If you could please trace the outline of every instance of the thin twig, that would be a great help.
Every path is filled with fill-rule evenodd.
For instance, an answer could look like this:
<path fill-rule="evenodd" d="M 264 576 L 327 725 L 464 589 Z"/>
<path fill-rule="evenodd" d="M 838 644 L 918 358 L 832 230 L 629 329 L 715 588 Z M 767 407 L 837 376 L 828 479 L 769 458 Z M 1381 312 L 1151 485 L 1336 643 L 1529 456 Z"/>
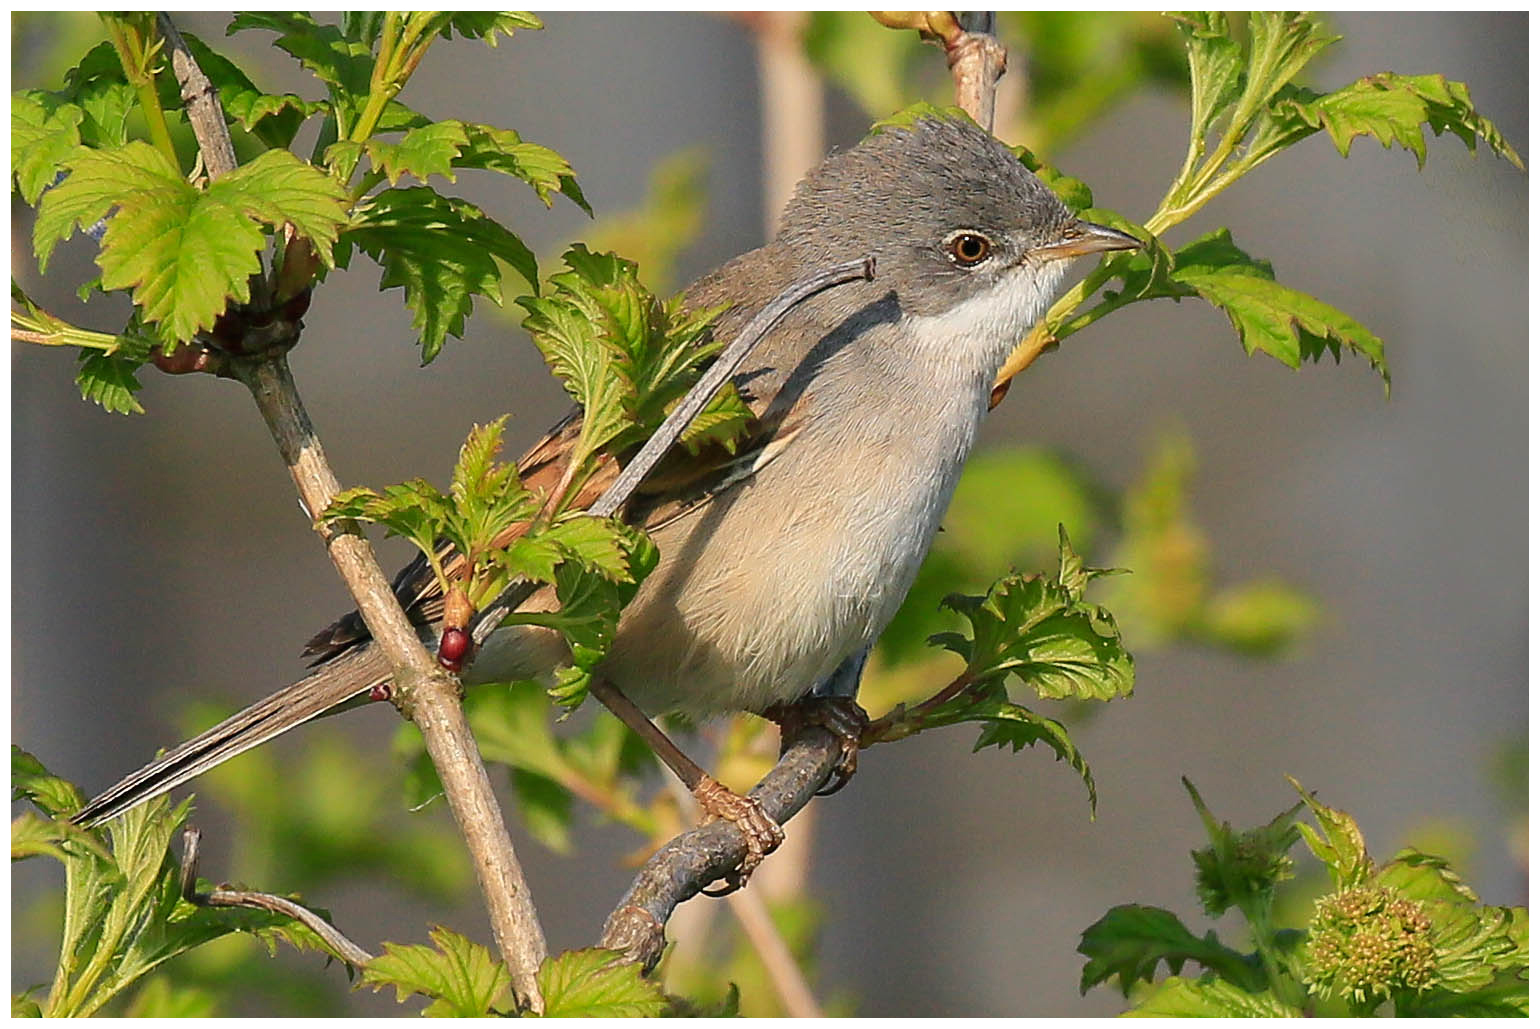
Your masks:
<path fill-rule="evenodd" d="M 460 703 L 459 682 L 440 669 L 422 645 L 385 578 L 369 544 L 351 521 L 316 526 L 336 567 L 346 583 L 369 630 L 393 668 L 392 702 L 418 725 L 445 790 L 446 799 L 471 855 L 488 909 L 495 940 L 512 977 L 514 993 L 521 1006 L 539 1011 L 543 1004 L 534 974 L 546 955 L 545 939 L 524 876 Z M 283 355 L 235 363 L 234 372 L 249 388 L 265 418 L 308 512 L 322 511 L 340 490 L 301 402 Z"/>
<path fill-rule="evenodd" d="M 166 12 L 160 12 L 157 19 L 161 33 L 171 53 L 171 66 L 179 85 L 189 124 L 198 143 L 203 162 L 211 180 L 236 169 L 237 164 L 233 146 L 217 90 L 195 61 L 185 41 Z"/>
<path fill-rule="evenodd" d="M 994 131 L 996 85 L 1006 70 L 1006 50 L 994 35 L 995 12 L 959 12 L 955 15 L 960 32 L 948 35 L 944 41 L 949 66 L 953 75 L 957 103 L 984 129 Z"/>
<path fill-rule="evenodd" d="M 749 849 L 742 833 L 733 825 L 717 820 L 682 834 L 663 846 L 649 859 L 607 920 L 599 946 L 620 951 L 649 970 L 663 953 L 665 924 L 676 906 L 740 867 Z M 810 724 L 798 732 L 775 767 L 749 794 L 772 820 L 783 825 L 803 808 L 828 778 L 841 758 L 841 740 L 822 726 Z"/>
<path fill-rule="evenodd" d="M 196 889 L 201 831 L 189 825 L 183 832 L 183 851 L 180 866 L 180 890 L 182 898 L 198 906 L 219 907 L 245 907 L 274 912 L 297 920 L 318 936 L 332 953 L 355 968 L 363 968 L 374 956 L 352 941 L 332 924 L 314 912 L 293 900 L 273 894 L 247 890 L 239 890 L 221 886 L 202 894 Z"/>

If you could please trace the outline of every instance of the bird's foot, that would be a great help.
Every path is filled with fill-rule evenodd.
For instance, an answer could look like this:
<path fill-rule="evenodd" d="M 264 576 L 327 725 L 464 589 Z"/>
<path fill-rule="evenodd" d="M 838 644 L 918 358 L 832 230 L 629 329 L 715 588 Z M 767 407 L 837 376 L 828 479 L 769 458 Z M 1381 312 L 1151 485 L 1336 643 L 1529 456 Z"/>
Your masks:
<path fill-rule="evenodd" d="M 855 774 L 862 735 L 870 723 L 869 717 L 853 697 L 809 695 L 792 704 L 776 705 L 765 712 L 764 716 L 780 725 L 783 754 L 788 741 L 809 724 L 821 726 L 839 738 L 841 745 L 840 760 L 831 773 L 829 780 L 818 792 L 818 796 L 832 795 L 844 787 Z"/>
<path fill-rule="evenodd" d="M 784 830 L 766 814 L 758 801 L 736 793 L 708 775 L 696 785 L 692 792 L 704 815 L 704 820 L 718 818 L 735 826 L 744 836 L 748 849 L 742 864 L 726 877 L 724 888 L 717 890 L 703 890 L 707 895 L 715 897 L 730 894 L 745 885 L 755 868 L 785 840 Z"/>

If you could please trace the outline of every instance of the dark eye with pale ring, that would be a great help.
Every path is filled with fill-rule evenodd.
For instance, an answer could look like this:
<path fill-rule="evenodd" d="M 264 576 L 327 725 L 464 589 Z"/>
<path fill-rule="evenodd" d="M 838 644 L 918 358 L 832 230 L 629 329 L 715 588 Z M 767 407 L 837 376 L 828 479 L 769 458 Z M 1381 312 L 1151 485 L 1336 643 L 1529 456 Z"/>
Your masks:
<path fill-rule="evenodd" d="M 949 236 L 944 243 L 945 252 L 950 262 L 963 267 L 975 267 L 987 258 L 992 250 L 991 240 L 978 232 L 962 231 Z"/>

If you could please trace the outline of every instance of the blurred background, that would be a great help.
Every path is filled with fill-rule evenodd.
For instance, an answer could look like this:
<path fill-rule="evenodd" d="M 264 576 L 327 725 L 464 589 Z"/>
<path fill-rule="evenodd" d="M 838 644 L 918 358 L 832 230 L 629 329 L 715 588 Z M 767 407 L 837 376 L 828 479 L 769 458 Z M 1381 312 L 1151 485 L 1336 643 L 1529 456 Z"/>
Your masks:
<path fill-rule="evenodd" d="M 1030 368 L 994 415 L 939 547 L 868 684 L 867 703 L 951 678 L 948 662 L 913 653 L 942 592 L 980 588 L 1011 568 L 1050 568 L 1060 520 L 1093 563 L 1133 569 L 1104 593 L 1139 660 L 1135 696 L 1091 711 L 1059 708 L 1096 773 L 1101 805 L 1092 823 L 1080 783 L 1045 751 L 971 753 L 973 732 L 957 727 L 865 752 L 853 783 L 793 821 L 782 879 L 808 878 L 805 898 L 777 913 L 815 963 L 814 990 L 828 1010 L 873 1015 L 1103 1015 L 1122 1009 L 1113 989 L 1079 996 L 1078 933 L 1120 902 L 1169 906 L 1202 934 L 1188 852 L 1206 842 L 1178 777 L 1192 778 L 1217 816 L 1248 828 L 1291 805 L 1287 773 L 1358 818 L 1375 857 L 1412 843 L 1454 859 L 1487 903 L 1527 902 L 1527 175 L 1450 137 L 1430 139 L 1427 162 L 1359 139 L 1347 161 L 1320 135 L 1274 159 L 1166 238 L 1172 246 L 1223 225 L 1284 282 L 1345 310 L 1384 338 L 1395 385 L 1389 397 L 1361 359 L 1290 369 L 1242 352 L 1224 316 L 1198 301 L 1141 304 L 1106 318 Z M 142 372 L 144 417 L 110 416 L 77 397 L 69 353 L 12 345 L 12 739 L 92 793 L 196 729 L 299 675 L 298 645 L 349 605 L 247 396 L 233 382 Z M 492 51 L 463 39 L 436 44 L 402 99 L 429 115 L 505 125 L 569 158 L 598 219 L 471 171 L 452 188 L 522 235 L 550 272 L 566 242 L 586 238 L 638 259 L 654 284 L 671 289 L 760 242 L 789 183 L 829 147 L 852 145 L 875 118 L 950 88 L 941 53 L 858 16 L 555 15 Z M 430 921 L 489 938 L 443 805 L 403 812 L 394 712 L 372 709 L 303 729 L 199 787 L 205 876 L 307 895 L 359 941 L 422 940 Z M 381 485 L 420 475 L 442 483 L 468 426 L 511 411 L 511 448 L 535 438 L 567 405 L 515 318 L 486 304 L 425 370 L 398 290 L 379 294 L 377 268 L 361 257 L 319 287 L 291 365 L 343 483 Z M 997 129 L 1093 187 L 1098 204 L 1142 221 L 1185 154 L 1188 112 L 1179 44 L 1155 16 L 1002 17 L 1010 58 Z M 1528 14 L 1332 14 L 1342 39 L 1313 66 L 1318 90 L 1376 72 L 1437 73 L 1468 83 L 1475 103 L 1528 159 Z M 628 880 L 638 836 L 579 808 L 566 855 L 514 831 L 553 948 L 588 946 Z M 388 995 L 345 994 L 341 969 L 238 942 L 188 956 L 182 982 L 243 975 L 250 988 L 221 1012 L 405 1013 Z M 62 246 L 45 281 L 30 256 L 30 212 L 12 197 L 12 273 L 43 307 L 89 328 L 116 330 L 127 308 L 78 303 L 74 288 L 94 274 L 88 240 Z M 56 864 L 30 860 L 12 874 L 13 989 L 49 979 L 61 878 Z M 12 87 L 57 88 L 64 69 L 104 36 L 94 18 L 12 15 Z M 317 95 L 314 83 L 260 31 L 223 39 L 227 17 L 185 14 L 178 23 L 231 54 L 263 88 Z M 749 1009 L 756 972 L 734 955 L 721 904 L 699 899 L 682 908 L 670 936 L 713 926 Z M 381 547 L 389 571 L 409 555 L 395 540 Z M 273 815 L 266 830 L 224 808 Z"/>

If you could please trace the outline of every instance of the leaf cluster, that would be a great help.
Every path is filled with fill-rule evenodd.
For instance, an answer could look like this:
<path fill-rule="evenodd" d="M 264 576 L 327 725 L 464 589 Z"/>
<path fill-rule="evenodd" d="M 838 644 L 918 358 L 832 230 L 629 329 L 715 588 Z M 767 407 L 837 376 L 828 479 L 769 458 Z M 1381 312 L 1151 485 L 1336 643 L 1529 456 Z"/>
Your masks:
<path fill-rule="evenodd" d="M 563 256 L 568 270 L 552 276 L 546 296 L 520 298 L 519 302 L 529 312 L 523 323 L 552 370 L 584 412 L 580 433 L 569 459 L 569 494 L 592 472 L 601 453 L 620 454 L 646 440 L 721 348 L 710 329 L 727 306 L 686 311 L 679 296 L 662 302 L 639 282 L 636 264 L 611 253 L 595 253 L 578 243 Z M 712 443 L 732 450 L 751 413 L 729 383 L 722 390 L 682 434 L 679 441 L 691 452 Z"/>
<path fill-rule="evenodd" d="M 422 552 L 445 598 L 464 597 L 473 609 L 483 606 L 512 581 L 521 580 L 554 586 L 560 608 L 550 612 L 516 612 L 509 623 L 543 625 L 563 632 L 572 652 L 572 665 L 560 673 L 553 694 L 564 705 L 575 706 L 584 698 L 591 669 L 606 655 L 622 608 L 656 561 L 656 550 L 644 533 L 614 519 L 600 519 L 577 512 L 552 511 L 520 481 L 517 465 L 497 462 L 506 416 L 485 426 L 474 426 L 460 452 L 447 495 L 421 478 L 388 487 L 381 493 L 361 486 L 341 492 L 318 518 L 326 523 L 349 519 L 377 523 L 414 544 Z"/>
<path fill-rule="evenodd" d="M 168 960 L 199 945 L 238 931 L 262 940 L 271 951 L 280 940 L 301 949 L 327 950 L 320 938 L 299 922 L 271 912 L 196 906 L 183 898 L 178 864 L 169 847 L 191 811 L 187 801 L 175 806 L 161 798 L 111 821 L 102 830 L 81 830 L 67 819 L 84 801 L 74 784 L 50 775 L 35 757 L 12 746 L 13 799 L 31 801 L 46 818 L 27 812 L 12 822 L 12 859 L 17 860 L 41 854 L 56 858 L 65 866 L 66 888 L 64 927 L 57 973 L 43 1001 L 31 1000 L 30 991 L 19 1000 L 23 1013 L 53 1016 L 91 1015 Z"/>
<path fill-rule="evenodd" d="M 1059 570 L 1055 576 L 1018 574 L 996 581 L 983 596 L 950 595 L 942 606 L 967 620 L 971 633 L 947 632 L 936 634 L 928 641 L 962 656 L 967 667 L 944 691 L 912 708 L 901 706 L 872 726 L 867 742 L 893 741 L 924 730 L 968 721 L 983 725 L 974 749 L 1009 746 L 1015 751 L 1042 741 L 1079 773 L 1086 786 L 1094 814 L 1097 793 L 1091 771 L 1061 722 L 1037 713 L 1011 700 L 1005 682 L 1013 676 L 1043 699 L 1109 700 L 1130 694 L 1133 686 L 1133 658 L 1123 647 L 1115 621 L 1106 609 L 1083 599 L 1088 582 L 1111 572 L 1086 567 L 1060 526 Z"/>
<path fill-rule="evenodd" d="M 1212 930 L 1198 938 L 1170 911 L 1134 904 L 1117 907 L 1085 931 L 1078 950 L 1088 958 L 1082 972 L 1081 991 L 1114 979 L 1126 997 L 1142 982 L 1153 982 L 1163 962 L 1171 975 L 1140 995 L 1129 1014 L 1148 1016 L 1227 1016 L 1372 1015 L 1387 1005 L 1398 1016 L 1465 1015 L 1528 1015 L 1528 909 L 1485 906 L 1443 859 L 1407 848 L 1382 865 L 1372 860 L 1352 816 L 1324 805 L 1295 782 L 1302 800 L 1263 826 L 1240 833 L 1213 817 L 1192 785 L 1185 782 L 1209 835 L 1209 846 L 1193 852 L 1199 898 L 1209 916 L 1217 916 L 1233 905 L 1243 912 L 1255 951 L 1246 954 L 1222 944 Z M 1309 927 L 1279 929 L 1274 926 L 1274 888 L 1293 872 L 1288 852 L 1301 837 L 1330 874 L 1332 889 L 1317 899 Z M 1302 808 L 1309 808 L 1316 826 L 1293 821 Z M 1188 961 L 1202 970 L 1195 978 L 1180 975 Z"/>
<path fill-rule="evenodd" d="M 22 201 L 39 207 L 32 243 L 42 271 L 58 244 L 82 229 L 100 240 L 97 262 L 102 274 L 85 289 L 128 293 L 136 308 L 128 335 L 147 334 L 165 354 L 194 341 L 223 347 L 244 328 L 219 321 L 232 316 L 268 325 L 285 302 L 361 251 L 383 266 L 382 288 L 402 287 L 427 362 L 437 355 L 449 335 L 461 335 L 475 295 L 503 303 L 501 263 L 513 267 L 532 287 L 539 282 L 535 257 L 519 237 L 470 203 L 423 186 L 398 185 L 407 175 L 423 183 L 435 175 L 454 181 L 457 169 L 482 169 L 522 180 L 549 206 L 558 192 L 589 211 L 570 165 L 559 154 L 497 126 L 428 119 L 397 98 L 434 39 L 460 35 L 496 44 L 498 36 L 541 27 L 538 18 L 519 12 L 347 14 L 334 26 L 303 12 L 253 12 L 235 16 L 229 31 L 266 30 L 327 89 L 325 101 L 264 92 L 238 66 L 189 34 L 187 47 L 220 96 L 232 139 L 247 161 L 235 171 L 209 182 L 188 154 L 186 116 L 154 17 L 103 14 L 110 40 L 91 48 L 58 91 L 22 90 L 12 97 L 12 182 Z M 133 373 L 151 355 L 108 351 L 87 356 L 80 378 L 83 395 L 113 411 L 138 411 Z M 299 131 L 312 119 L 320 120 L 318 141 L 309 162 L 288 152 Z M 60 324 L 75 336 L 39 340 L 91 346 L 91 333 Z"/>

